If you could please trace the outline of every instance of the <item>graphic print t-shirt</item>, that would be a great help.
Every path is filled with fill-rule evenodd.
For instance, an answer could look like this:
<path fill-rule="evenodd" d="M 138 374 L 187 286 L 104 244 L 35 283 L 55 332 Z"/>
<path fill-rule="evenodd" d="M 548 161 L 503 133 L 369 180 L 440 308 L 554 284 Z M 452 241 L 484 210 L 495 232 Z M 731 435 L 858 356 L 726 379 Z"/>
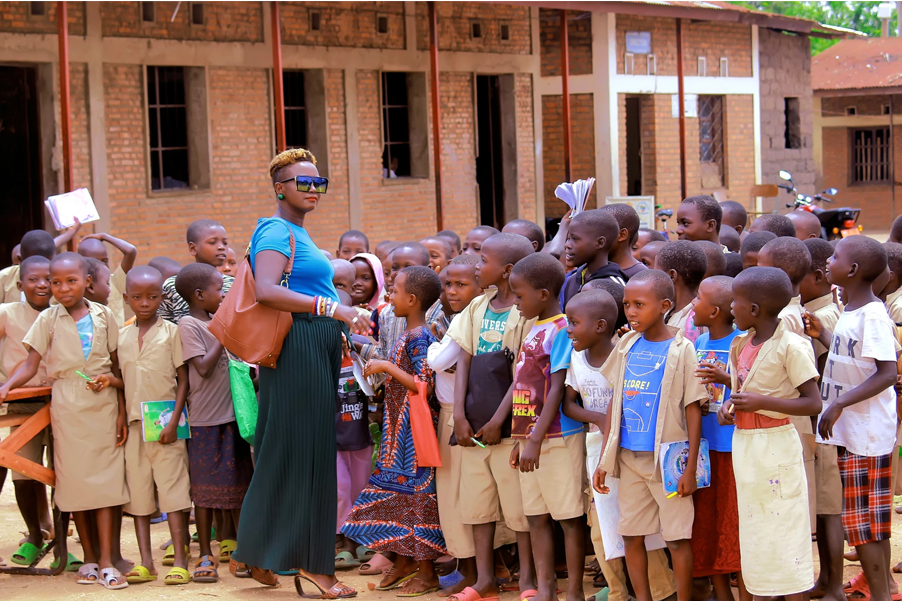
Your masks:
<path fill-rule="evenodd" d="M 493 352 L 501 350 L 503 338 L 511 308 L 498 312 L 494 311 L 490 304 L 483 317 L 476 355 Z"/>
<path fill-rule="evenodd" d="M 717 413 L 723 404 L 730 396 L 730 388 L 723 385 L 710 383 L 705 385 L 708 395 L 708 414 L 702 417 L 702 437 L 708 441 L 710 450 L 722 452 L 732 452 L 733 425 L 721 426 L 717 420 Z M 711 341 L 709 332 L 699 336 L 695 343 L 696 354 L 699 363 L 705 362 L 713 365 L 729 373 L 729 348 L 734 338 L 743 332 L 735 329 L 730 335 Z"/>
<path fill-rule="evenodd" d="M 350 357 L 345 357 L 342 363 L 338 383 L 336 411 L 336 430 L 337 450 L 342 451 L 356 451 L 369 447 L 372 443 L 372 438 L 369 430 L 367 408 L 367 398 L 361 390 L 354 374 Z"/>
<path fill-rule="evenodd" d="M 531 435 L 541 414 L 551 381 L 551 365 L 558 364 L 562 355 L 571 353 L 572 345 L 566 333 L 567 317 L 561 314 L 548 319 L 537 321 L 524 341 L 518 357 L 514 379 L 512 422 L 512 437 L 522 439 Z M 556 438 L 570 435 L 584 430 L 582 424 L 576 422 L 559 412 L 547 432 L 546 438 Z"/>
<path fill-rule="evenodd" d="M 647 341 L 643 335 L 636 341 L 627 354 L 623 387 L 623 403 L 620 444 L 622 448 L 640 452 L 653 452 L 655 448 L 656 425 L 663 377 L 666 365 L 667 355 L 673 339 L 657 342 Z"/>
<path fill-rule="evenodd" d="M 586 351 L 577 351 L 573 349 L 571 356 L 571 360 L 566 377 L 566 385 L 578 392 L 581 398 L 585 409 L 596 413 L 607 414 L 614 393 L 613 387 L 598 368 L 591 366 L 586 359 Z M 599 432 L 598 425 L 590 424 L 590 432 Z"/>

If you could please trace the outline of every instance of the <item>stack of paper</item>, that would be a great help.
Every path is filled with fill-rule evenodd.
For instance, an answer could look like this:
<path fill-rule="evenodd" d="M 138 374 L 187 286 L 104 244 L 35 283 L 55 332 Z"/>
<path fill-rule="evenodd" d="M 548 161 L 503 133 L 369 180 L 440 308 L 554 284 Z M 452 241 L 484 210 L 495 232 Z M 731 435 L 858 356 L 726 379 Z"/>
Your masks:
<path fill-rule="evenodd" d="M 595 182 L 595 178 L 591 177 L 585 180 L 578 180 L 572 183 L 563 183 L 558 186 L 555 191 L 555 196 L 565 202 L 571 209 L 571 218 L 575 216 L 584 210 L 590 193 Z"/>
<path fill-rule="evenodd" d="M 99 220 L 100 217 L 89 192 L 85 187 L 74 191 L 49 197 L 45 202 L 58 231 L 74 226 L 76 217 L 82 223 L 86 223 Z"/>

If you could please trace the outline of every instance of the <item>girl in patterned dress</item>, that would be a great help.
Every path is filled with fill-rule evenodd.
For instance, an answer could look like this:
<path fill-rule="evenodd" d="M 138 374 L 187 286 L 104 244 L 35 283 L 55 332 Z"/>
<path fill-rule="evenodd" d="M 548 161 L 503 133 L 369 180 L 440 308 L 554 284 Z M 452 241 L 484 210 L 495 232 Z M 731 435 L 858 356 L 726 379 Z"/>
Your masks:
<path fill-rule="evenodd" d="M 440 298 L 441 284 L 438 275 L 427 267 L 416 266 L 406 268 L 395 277 L 392 298 L 395 315 L 407 318 L 407 328 L 393 347 L 390 361 L 369 361 L 364 374 L 387 373 L 382 443 L 375 469 L 368 486 L 360 495 L 341 531 L 347 537 L 374 550 L 398 554 L 394 565 L 385 572 L 377 590 L 383 591 L 402 587 L 399 594 L 411 596 L 438 591 L 439 583 L 432 561 L 445 554 L 445 545 L 438 517 L 434 467 L 419 467 L 412 435 L 408 394 L 417 391 L 416 380 L 426 382 L 433 429 L 437 425 L 439 406 L 434 393 L 434 375 L 426 360 L 428 346 L 437 340 L 426 326 L 425 312 Z"/>

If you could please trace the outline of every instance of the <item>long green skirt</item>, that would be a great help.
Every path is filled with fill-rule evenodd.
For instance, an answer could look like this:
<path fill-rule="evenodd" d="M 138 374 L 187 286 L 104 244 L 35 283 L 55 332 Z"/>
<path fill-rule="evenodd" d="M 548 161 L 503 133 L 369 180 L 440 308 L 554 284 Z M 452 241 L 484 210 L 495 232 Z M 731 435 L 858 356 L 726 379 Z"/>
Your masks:
<path fill-rule="evenodd" d="M 251 566 L 279 571 L 299 568 L 315 574 L 333 574 L 335 530 L 337 507 L 335 405 L 341 360 L 342 325 L 334 319 L 296 314 L 275 369 L 260 367 L 260 386 L 259 415 L 255 435 L 255 471 L 242 507 L 235 559 Z"/>

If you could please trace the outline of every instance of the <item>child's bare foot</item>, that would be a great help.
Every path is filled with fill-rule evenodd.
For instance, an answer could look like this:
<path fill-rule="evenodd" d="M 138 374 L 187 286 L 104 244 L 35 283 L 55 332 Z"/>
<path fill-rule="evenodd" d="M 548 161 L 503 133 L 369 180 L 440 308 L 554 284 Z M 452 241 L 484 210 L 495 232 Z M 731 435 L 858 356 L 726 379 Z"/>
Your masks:
<path fill-rule="evenodd" d="M 851 562 L 858 562 L 859 560 L 857 551 L 854 547 L 852 550 L 843 554 L 844 559 Z"/>
<path fill-rule="evenodd" d="M 819 579 L 808 593 L 811 599 L 823 599 L 826 601 L 847 601 L 846 595 L 842 588 L 838 588 L 834 590 L 829 590 L 824 582 Z"/>
<path fill-rule="evenodd" d="M 439 581 L 436 575 L 432 579 L 425 580 L 418 577 L 414 577 L 407 581 L 404 585 L 398 592 L 399 595 L 408 596 L 418 596 L 434 592 L 439 589 Z"/>

